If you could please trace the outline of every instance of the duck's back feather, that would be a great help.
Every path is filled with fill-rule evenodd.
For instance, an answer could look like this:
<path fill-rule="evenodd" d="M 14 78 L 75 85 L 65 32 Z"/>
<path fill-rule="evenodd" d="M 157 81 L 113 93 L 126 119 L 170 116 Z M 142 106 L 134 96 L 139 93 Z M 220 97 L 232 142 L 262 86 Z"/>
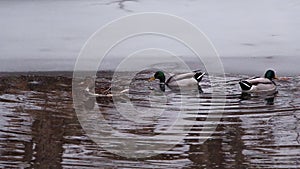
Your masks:
<path fill-rule="evenodd" d="M 187 79 L 173 80 L 166 84 L 169 86 L 173 87 L 178 86 L 178 87 L 180 86 L 184 87 L 191 86 L 196 86 L 198 85 L 198 81 L 197 83 L 196 79 L 192 78 L 189 78 Z"/>
<path fill-rule="evenodd" d="M 168 84 L 172 83 L 176 81 L 179 81 L 188 79 L 193 78 L 195 73 L 186 73 L 182 74 L 179 74 L 171 76 L 166 82 L 166 84 Z"/>
<path fill-rule="evenodd" d="M 166 82 L 166 84 L 170 87 L 175 87 L 184 86 L 182 87 L 190 86 L 194 86 L 198 85 L 198 81 L 194 78 L 195 73 L 194 72 L 190 72 L 190 73 L 179 74 L 171 76 Z"/>
<path fill-rule="evenodd" d="M 272 84 L 274 83 L 270 80 L 266 78 L 256 78 L 252 79 L 246 80 L 248 82 L 252 84 L 252 85 L 265 84 Z"/>
<path fill-rule="evenodd" d="M 263 84 L 265 83 L 260 83 L 256 85 L 254 85 L 253 84 L 252 89 L 249 89 L 253 92 L 274 92 L 276 91 L 276 87 L 273 83 Z"/>

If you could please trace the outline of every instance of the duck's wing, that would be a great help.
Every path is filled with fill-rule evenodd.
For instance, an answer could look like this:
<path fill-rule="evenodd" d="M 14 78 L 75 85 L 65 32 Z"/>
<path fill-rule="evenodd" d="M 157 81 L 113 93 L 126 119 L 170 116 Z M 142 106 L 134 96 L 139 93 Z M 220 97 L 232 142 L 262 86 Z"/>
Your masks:
<path fill-rule="evenodd" d="M 179 74 L 172 76 L 172 78 L 177 80 L 177 81 L 185 79 L 193 78 L 195 74 L 194 72 L 190 72 L 190 73 Z"/>
<path fill-rule="evenodd" d="M 193 77 L 195 73 L 186 73 L 182 74 L 172 75 L 166 82 L 166 84 L 172 83 L 173 82 L 182 80 L 192 78 Z"/>
<path fill-rule="evenodd" d="M 174 82 L 178 83 L 178 85 L 180 85 L 185 86 L 191 84 L 196 84 L 201 81 L 202 77 L 206 74 L 205 73 L 199 72 L 188 72 L 190 73 L 179 74 L 171 76 L 166 82 L 167 85 L 169 85 Z"/>
<path fill-rule="evenodd" d="M 171 76 L 166 82 L 166 83 L 168 86 L 172 86 L 178 84 L 176 85 L 181 85 L 181 82 L 185 83 L 184 84 L 188 83 L 192 83 L 190 82 L 191 80 L 196 81 L 193 78 L 195 73 L 191 72 L 189 73 L 179 74 Z"/>
<path fill-rule="evenodd" d="M 275 92 L 276 90 L 276 86 L 274 82 L 266 78 L 256 78 L 254 79 L 246 81 L 249 82 L 253 87 L 250 89 L 254 92 Z"/>
<path fill-rule="evenodd" d="M 256 85 L 255 88 L 256 91 L 260 91 L 263 92 L 261 91 L 266 92 L 275 91 L 276 90 L 276 86 L 272 83 L 260 83 Z"/>
<path fill-rule="evenodd" d="M 253 78 L 255 79 L 250 79 L 246 81 L 253 85 L 266 84 L 272 84 L 274 83 L 270 80 L 266 78 Z"/>

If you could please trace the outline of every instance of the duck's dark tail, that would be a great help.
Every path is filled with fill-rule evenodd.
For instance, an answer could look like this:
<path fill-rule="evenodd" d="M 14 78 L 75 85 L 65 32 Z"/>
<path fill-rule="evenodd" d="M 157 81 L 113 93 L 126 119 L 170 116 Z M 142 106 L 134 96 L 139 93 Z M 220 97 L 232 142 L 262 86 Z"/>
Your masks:
<path fill-rule="evenodd" d="M 205 74 L 205 72 L 201 73 L 203 72 L 197 72 L 196 74 L 195 72 L 194 78 L 199 82 L 200 82 Z"/>
<path fill-rule="evenodd" d="M 252 85 L 252 84 L 246 81 L 241 81 L 239 82 L 241 89 L 246 91 L 251 89 Z"/>

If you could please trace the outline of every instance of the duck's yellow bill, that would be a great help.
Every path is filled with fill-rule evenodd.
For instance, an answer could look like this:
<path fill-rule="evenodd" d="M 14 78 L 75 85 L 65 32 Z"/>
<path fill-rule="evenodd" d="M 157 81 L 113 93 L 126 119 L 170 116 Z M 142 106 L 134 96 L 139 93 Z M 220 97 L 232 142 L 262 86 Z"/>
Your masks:
<path fill-rule="evenodd" d="M 150 82 L 155 80 L 155 77 L 151 77 L 148 81 Z"/>
<path fill-rule="evenodd" d="M 279 79 L 276 75 L 274 78 L 275 79 Z"/>

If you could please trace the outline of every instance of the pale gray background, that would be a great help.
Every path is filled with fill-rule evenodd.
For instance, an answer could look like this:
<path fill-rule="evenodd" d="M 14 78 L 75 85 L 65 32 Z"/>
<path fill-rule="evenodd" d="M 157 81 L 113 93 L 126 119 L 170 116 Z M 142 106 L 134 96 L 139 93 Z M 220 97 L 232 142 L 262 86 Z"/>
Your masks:
<path fill-rule="evenodd" d="M 180 16 L 195 24 L 200 29 L 208 36 L 215 46 L 222 58 L 231 57 L 281 57 L 279 60 L 284 60 L 288 63 L 292 64 L 298 61 L 300 50 L 299 39 L 300 41 L 300 22 L 299 18 L 300 10 L 300 1 L 296 0 L 247 0 L 243 1 L 239 0 L 229 0 L 225 1 L 213 0 L 144 0 L 119 2 L 117 1 L 96 1 L 92 0 L 80 1 L 61 1 L 55 0 L 51 1 L 19 0 L 1 0 L 0 5 L 0 71 L 25 71 L 48 70 L 72 70 L 77 56 L 81 48 L 89 37 L 100 27 L 117 18 L 138 12 L 162 12 Z M 109 57 L 122 57 L 122 51 L 135 46 L 137 43 L 128 43 L 113 52 Z M 153 40 L 153 44 L 158 45 L 161 47 L 168 46 L 174 47 L 171 42 L 166 43 L 162 40 L 160 45 L 156 43 L 161 40 Z M 189 53 L 175 45 L 175 47 L 180 55 L 189 57 Z M 294 58 L 290 62 L 283 58 Z M 151 40 L 147 44 L 151 47 Z"/>

